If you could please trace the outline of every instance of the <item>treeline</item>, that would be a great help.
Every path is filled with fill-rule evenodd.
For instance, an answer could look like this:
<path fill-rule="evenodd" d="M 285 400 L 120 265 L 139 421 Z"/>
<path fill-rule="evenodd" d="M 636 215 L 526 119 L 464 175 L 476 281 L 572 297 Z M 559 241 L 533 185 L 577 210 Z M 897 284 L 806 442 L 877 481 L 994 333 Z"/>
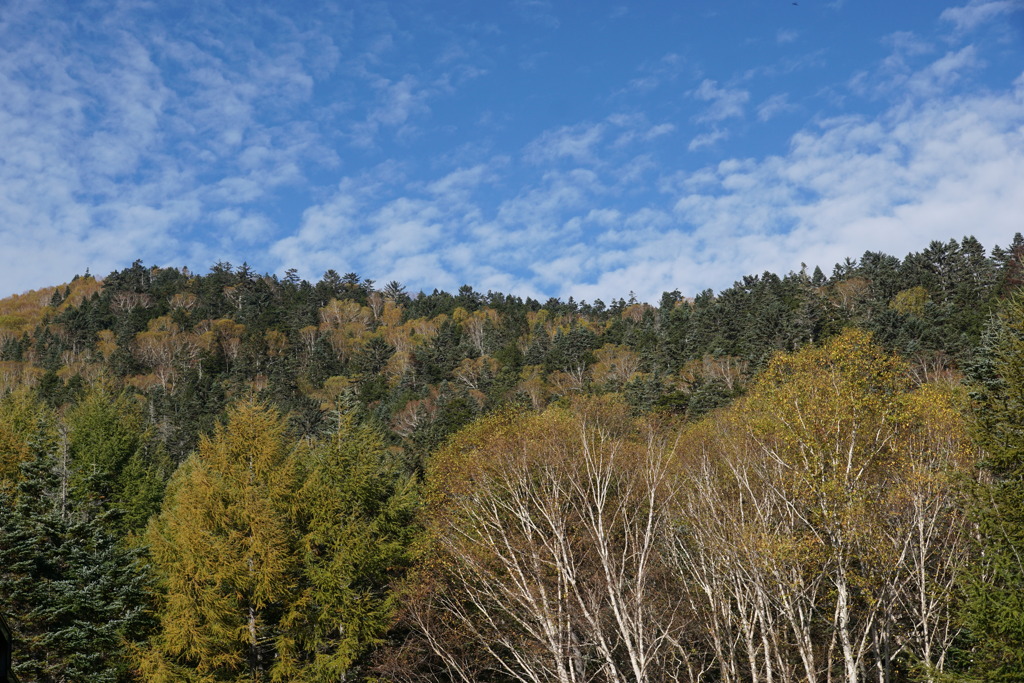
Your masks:
<path fill-rule="evenodd" d="M 1007 248 L 984 249 L 974 238 L 940 243 L 901 259 L 873 252 L 823 271 L 749 276 L 717 295 L 666 293 L 657 307 L 626 298 L 611 302 L 539 301 L 471 289 L 423 294 L 330 271 L 316 284 L 218 264 L 206 275 L 136 264 L 99 281 L 90 276 L 0 302 L 0 592 L 18 640 L 15 668 L 22 680 L 794 681 L 935 680 L 951 675 L 1011 681 L 1024 669 L 1024 572 L 1015 558 L 1024 540 L 1019 423 L 1024 419 L 1024 305 L 1019 296 L 1024 239 L 1018 234 Z"/>
<path fill-rule="evenodd" d="M 78 277 L 71 284 L 0 302 L 0 392 L 30 385 L 52 407 L 73 403 L 85 386 L 101 381 L 128 388 L 146 401 L 148 418 L 175 463 L 183 461 L 234 398 L 254 396 L 277 407 L 299 433 L 312 437 L 326 432 L 341 395 L 413 460 L 421 460 L 451 433 L 491 410 L 508 404 L 541 408 L 551 400 L 580 393 L 619 391 L 636 410 L 663 408 L 694 418 L 733 399 L 774 354 L 823 341 L 851 325 L 874 332 L 879 342 L 911 359 L 917 372 L 935 374 L 969 363 L 984 324 L 998 300 L 1020 282 L 1023 241 L 1018 235 L 1008 247 L 987 252 L 974 238 L 933 244 L 902 259 L 874 252 L 836 266 L 828 278 L 820 271 L 748 276 L 717 295 L 709 290 L 691 298 L 669 291 L 656 307 L 630 298 L 610 302 L 539 301 L 463 287 L 454 295 L 440 291 L 412 296 L 394 281 L 381 289 L 353 274 L 328 273 L 314 285 L 290 273 L 281 279 L 220 263 L 205 275 L 135 264 L 98 282 L 90 276 Z"/>

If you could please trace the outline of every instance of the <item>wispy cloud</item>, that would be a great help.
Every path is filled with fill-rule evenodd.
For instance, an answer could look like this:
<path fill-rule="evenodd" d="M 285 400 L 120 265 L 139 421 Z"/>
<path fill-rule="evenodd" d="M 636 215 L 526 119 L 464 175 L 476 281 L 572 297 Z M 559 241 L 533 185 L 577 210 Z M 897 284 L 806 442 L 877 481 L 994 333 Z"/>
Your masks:
<path fill-rule="evenodd" d="M 262 269 L 297 267 L 309 278 L 331 268 L 422 288 L 472 286 L 533 296 L 618 297 L 631 290 L 652 301 L 664 290 L 723 287 L 743 273 L 796 268 L 800 262 L 828 264 L 869 248 L 896 252 L 972 231 L 988 245 L 1008 240 L 1024 212 L 1024 77 L 1011 87 L 996 48 L 969 33 L 1015 13 L 1020 2 L 975 1 L 944 11 L 939 33 L 894 32 L 880 42 L 889 53 L 852 80 L 833 69 L 832 54 L 803 29 L 797 43 L 807 51 L 754 65 L 739 61 L 707 78 L 699 54 L 665 44 L 636 52 L 636 64 L 616 64 L 615 77 L 586 90 L 562 93 L 554 80 L 535 85 L 540 76 L 579 80 L 594 64 L 556 64 L 580 18 L 549 3 L 523 1 L 502 10 L 501 23 L 449 21 L 451 14 L 415 3 L 365 3 L 330 11 L 288 13 L 286 6 L 213 3 L 172 21 L 157 5 L 60 5 L 14 0 L 0 18 L 0 289 L 32 288 L 89 268 L 99 274 L 141 258 L 148 262 L 201 268 L 218 260 L 247 261 Z M 775 53 L 790 53 L 794 32 L 764 27 L 761 45 Z M 553 68 L 524 77 L 521 59 L 546 52 Z M 790 130 L 775 140 L 753 139 L 758 130 Z M 587 19 L 608 22 L 609 7 Z M 619 25 L 643 19 L 632 10 Z"/>
<path fill-rule="evenodd" d="M 578 163 L 589 163 L 595 160 L 594 148 L 604 139 L 605 127 L 602 123 L 592 124 L 585 123 L 560 128 L 543 134 L 526 148 L 525 158 L 532 163 L 540 163 L 567 157 Z"/>
<path fill-rule="evenodd" d="M 998 17 L 1018 12 L 1024 11 L 1024 3 L 1019 0 L 972 0 L 967 5 L 946 9 L 941 13 L 940 18 L 954 24 L 959 31 L 969 31 Z"/>
<path fill-rule="evenodd" d="M 705 147 L 711 146 L 720 141 L 727 139 L 729 135 L 727 130 L 714 128 L 714 130 L 700 134 L 691 139 L 688 145 L 689 151 L 695 151 Z"/>
<path fill-rule="evenodd" d="M 654 91 L 665 83 L 671 83 L 688 70 L 693 68 L 683 56 L 673 52 L 664 55 L 659 59 L 651 63 L 642 64 L 638 69 L 640 75 L 628 81 L 627 85 L 617 91 L 616 95 L 623 96 L 638 92 L 643 93 Z"/>
<path fill-rule="evenodd" d="M 730 118 L 742 117 L 744 113 L 744 108 L 750 97 L 749 91 L 738 88 L 719 87 L 716 81 L 709 79 L 704 79 L 701 83 L 691 94 L 695 99 L 711 103 L 707 109 L 694 118 L 698 122 L 715 122 Z"/>
<path fill-rule="evenodd" d="M 921 67 L 913 68 L 919 60 L 914 60 L 913 64 L 903 59 L 905 53 L 903 46 L 897 47 L 893 54 L 885 60 L 873 72 L 863 71 L 851 78 L 849 85 L 853 92 L 872 97 L 887 97 L 893 94 L 908 96 L 925 97 L 939 95 L 961 80 L 968 74 L 985 65 L 974 45 L 968 45 L 957 50 L 949 52 Z M 926 55 L 930 51 L 920 47 L 915 56 Z"/>
<path fill-rule="evenodd" d="M 770 270 L 784 273 L 805 263 L 828 265 L 879 246 L 896 255 L 919 248 L 931 239 L 973 233 L 987 245 L 1008 242 L 1024 212 L 1024 77 L 1010 93 L 938 96 L 910 105 L 902 100 L 874 116 L 842 116 L 822 120 L 796 133 L 786 154 L 758 159 L 728 159 L 694 172 L 661 168 L 660 192 L 642 195 L 641 204 L 623 200 L 652 181 L 639 178 L 622 187 L 611 181 L 626 162 L 611 163 L 612 156 L 594 168 L 555 172 L 542 166 L 517 195 L 495 204 L 471 192 L 485 179 L 500 184 L 515 168 L 506 165 L 469 167 L 448 174 L 426 186 L 431 195 L 408 196 L 408 188 L 392 187 L 395 198 L 336 218 L 335 223 L 374 224 L 374 233 L 359 243 L 359 253 L 393 239 L 406 245 L 384 259 L 371 252 L 360 264 L 382 278 L 405 280 L 412 288 L 467 281 L 478 287 L 513 290 L 526 295 L 608 299 L 634 289 L 643 300 L 656 301 L 662 291 L 678 288 L 687 293 L 726 286 L 740 274 Z M 643 129 L 638 118 L 620 117 L 575 128 L 557 129 L 539 139 L 568 154 L 597 158 L 615 127 Z M 921 71 L 943 70 L 933 64 Z"/>
<path fill-rule="evenodd" d="M 374 78 L 373 87 L 376 92 L 376 103 L 363 121 L 352 126 L 352 142 L 357 146 L 366 148 L 374 145 L 381 127 L 399 129 L 407 125 L 413 114 L 424 114 L 430 112 L 427 103 L 432 94 L 432 89 L 423 87 L 415 76 L 407 74 L 395 81 L 384 78 Z"/>
<path fill-rule="evenodd" d="M 763 122 L 771 119 L 782 113 L 795 111 L 797 108 L 794 104 L 790 103 L 788 94 L 784 93 L 779 93 L 768 98 L 757 106 L 757 115 L 759 120 Z"/>
<path fill-rule="evenodd" d="M 547 0 L 514 0 L 513 5 L 522 17 L 543 27 L 549 29 L 558 29 L 561 23 L 554 11 L 552 3 Z"/>
<path fill-rule="evenodd" d="M 779 29 L 776 34 L 776 42 L 779 44 L 787 44 L 795 42 L 799 36 L 799 32 L 793 29 Z"/>

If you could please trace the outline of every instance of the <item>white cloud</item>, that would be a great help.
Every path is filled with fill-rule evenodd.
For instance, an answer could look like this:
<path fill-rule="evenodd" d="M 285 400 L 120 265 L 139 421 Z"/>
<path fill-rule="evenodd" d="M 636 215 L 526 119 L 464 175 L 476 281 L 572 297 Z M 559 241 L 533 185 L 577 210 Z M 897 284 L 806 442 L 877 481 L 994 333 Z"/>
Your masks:
<path fill-rule="evenodd" d="M 467 226 L 451 216 L 441 218 L 453 229 L 471 226 L 477 239 L 471 252 L 476 266 L 468 271 L 519 292 L 541 292 L 586 299 L 618 297 L 633 289 L 643 300 L 656 301 L 661 292 L 678 288 L 691 295 L 709 286 L 721 289 L 744 273 L 796 271 L 802 262 L 825 267 L 871 248 L 900 256 L 933 240 L 974 234 L 988 246 L 1006 242 L 1019 227 L 1024 205 L 1024 98 L 1014 93 L 939 98 L 917 106 L 896 105 L 876 117 L 836 117 L 797 133 L 787 155 L 759 159 L 729 159 L 666 184 L 668 206 L 653 203 L 626 214 L 592 172 L 547 175 L 544 182 L 503 203 L 490 219 Z M 454 265 L 434 261 L 442 280 L 453 279 Z M 529 277 L 512 275 L 518 263 L 529 267 Z M 474 204 L 479 216 L 489 214 L 485 207 Z"/>
<path fill-rule="evenodd" d="M 712 103 L 703 113 L 696 117 L 696 122 L 714 122 L 736 117 L 742 117 L 744 113 L 744 107 L 750 97 L 749 91 L 737 88 L 719 87 L 716 81 L 706 78 L 691 94 L 696 99 Z"/>
<path fill-rule="evenodd" d="M 871 97 L 910 96 L 925 98 L 941 95 L 958 82 L 964 80 L 964 76 L 983 67 L 984 63 L 975 45 L 968 45 L 955 51 L 950 51 L 923 67 L 913 68 L 907 57 L 917 57 L 932 51 L 929 47 L 920 46 L 908 49 L 905 41 L 900 41 L 890 56 L 882 62 L 876 70 L 858 72 L 848 83 L 851 90 L 858 95 Z"/>
<path fill-rule="evenodd" d="M 784 93 L 779 93 L 768 98 L 757 107 L 757 115 L 759 120 L 763 122 L 771 119 L 780 114 L 788 112 L 794 111 L 798 108 L 788 101 L 788 94 Z"/>
<path fill-rule="evenodd" d="M 917 96 L 925 96 L 940 93 L 960 79 L 964 73 L 979 67 L 981 63 L 974 46 L 969 45 L 956 52 L 950 52 L 937 60 L 924 69 L 912 75 L 907 84 Z"/>
<path fill-rule="evenodd" d="M 416 77 L 406 74 L 395 82 L 385 78 L 375 78 L 373 86 L 377 93 L 375 105 L 367 115 L 365 120 L 352 126 L 352 142 L 359 147 L 368 148 L 374 146 L 379 131 L 383 128 L 401 129 L 406 126 L 414 115 L 428 114 L 430 110 L 427 101 L 437 92 L 432 88 L 422 86 Z"/>
<path fill-rule="evenodd" d="M 486 164 L 478 164 L 468 168 L 460 168 L 453 171 L 441 178 L 428 184 L 427 189 L 431 194 L 455 201 L 465 200 L 472 191 L 484 183 L 491 182 L 497 177 L 494 171 Z M 505 162 L 501 159 L 496 159 L 495 163 L 500 166 Z"/>
<path fill-rule="evenodd" d="M 615 114 L 608 117 L 607 122 L 621 130 L 612 144 L 613 148 L 624 148 L 638 142 L 648 142 L 672 133 L 676 130 L 675 124 L 665 123 L 653 125 L 648 122 L 646 116 L 635 114 L 628 115 L 624 114 Z"/>
<path fill-rule="evenodd" d="M 560 22 L 553 9 L 552 3 L 547 0 L 514 0 L 513 6 L 522 17 L 547 29 L 556 29 L 560 27 Z"/>
<path fill-rule="evenodd" d="M 711 146 L 718 142 L 728 138 L 728 131 L 717 128 L 709 132 L 700 134 L 694 137 L 690 142 L 688 146 L 689 151 L 695 151 L 704 147 Z"/>
<path fill-rule="evenodd" d="M 568 158 L 578 163 L 593 163 L 596 159 L 595 147 L 604 139 L 605 126 L 599 123 L 595 124 L 584 123 L 560 128 L 552 131 L 547 131 L 527 146 L 524 156 L 527 161 L 536 164 L 552 161 L 561 158 Z"/>
<path fill-rule="evenodd" d="M 292 29 L 283 25 L 272 44 L 259 48 L 229 25 L 217 26 L 235 42 L 213 40 L 213 31 L 168 33 L 165 26 L 154 25 L 148 8 L 74 6 L 55 14 L 17 2 L 0 27 L 0 124 L 0 219 L 7 227 L 0 262 L 0 291 L 51 284 L 91 268 L 97 275 L 140 258 L 169 265 L 196 258 L 206 261 L 264 241 L 275 227 L 258 209 L 228 207 L 258 202 L 283 185 L 303 181 L 302 163 L 329 162 L 330 154 L 317 151 L 317 132 L 301 121 L 266 123 L 310 98 L 313 83 L 302 64 L 303 47 L 288 40 Z M 24 266 L 28 255 L 47 255 Z"/>
<path fill-rule="evenodd" d="M 969 31 L 998 17 L 1024 10 L 1024 3 L 1020 0 L 972 0 L 967 5 L 945 9 L 939 17 L 954 24 L 958 31 Z"/>
<path fill-rule="evenodd" d="M 974 233 L 988 246 L 1008 240 L 1024 214 L 1024 74 L 1013 91 L 972 82 L 995 52 L 984 45 L 899 33 L 884 39 L 892 54 L 857 80 L 871 105 L 855 116 L 856 97 L 839 104 L 783 86 L 765 87 L 765 79 L 823 65 L 823 52 L 804 54 L 712 81 L 676 54 L 652 59 L 621 79 L 635 82 L 595 105 L 584 121 L 529 131 L 513 106 L 481 134 L 475 110 L 459 124 L 460 141 L 432 140 L 434 111 L 469 78 L 510 69 L 523 54 L 495 57 L 508 42 L 487 53 L 480 45 L 501 32 L 481 27 L 470 41 L 453 28 L 435 55 L 399 24 L 397 4 L 353 11 L 373 13 L 372 31 L 348 19 L 337 33 L 283 22 L 268 43 L 246 32 L 246 20 L 193 32 L 151 22 L 147 9 L 37 20 L 8 12 L 0 40 L 0 289 L 46 285 L 90 267 L 99 274 L 137 259 L 171 265 L 250 260 L 267 251 L 274 267 L 298 267 L 313 278 L 328 268 L 406 282 L 414 290 L 465 284 L 531 296 L 619 297 L 631 290 L 654 302 L 663 290 L 720 288 L 746 273 L 831 263 L 869 248 L 900 254 L 939 239 Z M 773 156 L 733 159 L 729 126 L 752 110 L 762 122 L 798 109 L 825 106 Z M 1020 3 L 974 2 L 944 12 L 947 30 L 970 30 L 1012 12 Z M 696 85 L 682 99 L 645 100 L 686 72 Z M 524 2 L 517 9 L 542 20 L 551 5 Z M 425 139 L 434 154 L 428 158 L 402 152 Z M 691 166 L 713 152 L 725 157 L 703 169 Z M 203 10 L 220 19 L 220 4 Z M 320 80 L 334 74 L 331 91 Z"/>

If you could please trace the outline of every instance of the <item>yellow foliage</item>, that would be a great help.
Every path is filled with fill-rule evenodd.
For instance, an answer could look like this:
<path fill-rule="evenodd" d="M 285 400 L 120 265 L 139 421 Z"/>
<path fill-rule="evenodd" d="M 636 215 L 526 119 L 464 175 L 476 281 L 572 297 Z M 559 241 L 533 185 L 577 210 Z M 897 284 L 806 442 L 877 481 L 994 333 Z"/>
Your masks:
<path fill-rule="evenodd" d="M 596 362 L 591 366 L 590 371 L 594 382 L 604 385 L 620 386 L 629 382 L 639 372 L 640 359 L 638 354 L 624 345 L 606 344 L 595 352 Z"/>
<path fill-rule="evenodd" d="M 36 442 L 36 448 L 45 448 L 45 444 L 40 442 L 49 439 L 48 428 L 43 418 L 46 414 L 46 409 L 32 394 L 27 387 L 22 387 L 5 396 L 0 401 L 0 487 L 13 487 L 20 478 L 20 465 L 32 457 L 32 442 Z"/>
<path fill-rule="evenodd" d="M 277 330 L 266 330 L 264 337 L 268 354 L 272 358 L 277 358 L 282 356 L 287 350 L 288 346 L 287 337 L 284 333 Z"/>
<path fill-rule="evenodd" d="M 638 322 L 642 321 L 644 314 L 649 310 L 654 311 L 653 307 L 645 303 L 639 303 L 626 306 L 621 315 L 624 320 L 628 320 L 634 322 Z"/>
<path fill-rule="evenodd" d="M 383 311 L 380 317 L 380 322 L 382 326 L 393 327 L 400 325 L 403 313 L 403 307 L 391 301 L 386 301 Z"/>
<path fill-rule="evenodd" d="M 277 606 L 291 598 L 296 590 L 296 532 L 289 525 L 289 508 L 297 486 L 296 449 L 287 438 L 284 423 L 274 411 L 254 403 L 238 403 L 229 410 L 228 423 L 211 438 L 202 438 L 198 451 L 179 468 L 172 479 L 162 511 L 146 533 L 152 552 L 154 569 L 166 590 L 166 602 L 160 615 L 160 630 L 146 664 L 151 670 L 174 670 L 179 663 L 194 667 L 198 674 L 223 679 L 224 675 L 256 678 L 250 657 L 253 639 L 271 638 Z"/>
<path fill-rule="evenodd" d="M 117 350 L 118 346 L 115 340 L 115 334 L 112 330 L 106 329 L 98 332 L 98 336 L 97 349 L 105 360 L 109 360 L 112 353 Z"/>
<path fill-rule="evenodd" d="M 819 572 L 854 572 L 850 567 L 830 567 L 840 557 L 859 557 L 859 579 L 867 590 L 880 590 L 886 572 L 893 571 L 905 550 L 901 544 L 913 531 L 908 525 L 916 505 L 955 495 L 954 477 L 969 470 L 978 455 L 967 433 L 963 417 L 964 389 L 947 381 L 914 386 L 906 362 L 875 344 L 867 332 L 850 330 L 822 345 L 775 358 L 743 399 L 688 428 L 681 440 L 681 472 L 695 472 L 692 488 L 717 497 L 720 508 L 697 502 L 694 509 L 718 517 L 716 524 L 746 507 L 765 518 L 732 519 L 732 533 L 763 534 L 756 557 L 778 561 L 789 552 L 788 561 L 820 563 Z M 835 581 L 853 581 L 854 573 L 843 573 Z M 701 488 L 700 476 L 710 483 Z M 758 528 L 743 531 L 749 523 Z"/>
<path fill-rule="evenodd" d="M 40 368 L 36 367 L 31 362 L 7 361 L 0 361 L 0 395 L 21 388 L 29 388 L 35 386 L 44 371 Z"/>
<path fill-rule="evenodd" d="M 889 303 L 889 308 L 903 314 L 911 314 L 919 317 L 923 317 L 925 307 L 929 299 L 929 294 L 927 289 L 922 286 L 917 286 L 912 288 L 900 291 Z"/>
<path fill-rule="evenodd" d="M 70 283 L 33 290 L 0 299 L 0 336 L 5 331 L 19 336 L 24 332 L 31 332 L 34 327 L 41 322 L 44 315 L 48 312 L 59 312 L 71 306 L 76 306 L 102 288 L 102 283 L 91 276 L 83 276 Z M 66 289 L 70 290 L 66 299 L 54 310 L 49 305 L 55 291 L 59 290 L 62 294 Z"/>

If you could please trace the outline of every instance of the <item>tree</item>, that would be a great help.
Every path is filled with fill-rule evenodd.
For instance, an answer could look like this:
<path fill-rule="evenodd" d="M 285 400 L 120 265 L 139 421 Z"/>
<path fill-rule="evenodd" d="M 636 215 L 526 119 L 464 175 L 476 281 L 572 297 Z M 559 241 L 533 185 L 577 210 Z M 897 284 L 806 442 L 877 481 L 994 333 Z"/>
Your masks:
<path fill-rule="evenodd" d="M 440 670 L 452 681 L 669 681 L 694 672 L 695 663 L 684 646 L 688 624 L 680 593 L 668 581 L 661 540 L 669 526 L 667 499 L 673 494 L 668 475 L 671 449 L 644 426 L 631 420 L 624 406 L 606 401 L 578 401 L 570 407 L 554 407 L 539 415 L 516 416 L 507 413 L 481 421 L 460 434 L 434 461 L 428 474 L 430 514 L 428 518 L 429 556 L 423 561 L 429 569 L 410 608 L 410 618 Z"/>
<path fill-rule="evenodd" d="M 17 642 L 13 671 L 23 680 L 44 682 L 81 681 L 117 682 L 133 680 L 127 648 L 145 637 L 150 624 L 146 611 L 151 589 L 140 562 L 140 551 L 125 548 L 111 532 L 110 512 L 97 514 L 95 507 L 75 503 L 64 498 L 54 456 L 43 451 L 22 466 L 22 474 L 16 493 L 0 490 L 0 593 Z"/>
<path fill-rule="evenodd" d="M 34 397 L 28 389 L 20 389 L 4 396 L 0 401 L 0 489 L 14 489 L 20 479 L 22 464 L 32 459 L 35 452 L 52 450 L 56 448 L 57 436 L 53 417 L 46 406 Z"/>
<path fill-rule="evenodd" d="M 978 559 L 966 581 L 962 617 L 970 637 L 970 650 L 967 670 L 972 678 L 983 681 L 1015 681 L 1024 677 L 1024 563 L 1021 559 L 1024 555 L 1024 433 L 1020 430 L 1024 420 L 1024 295 L 1019 290 L 1005 301 L 986 329 L 977 362 L 970 370 L 975 389 L 972 396 L 976 438 L 987 454 L 981 465 L 984 478 L 977 490 L 973 514 L 978 527 Z"/>
<path fill-rule="evenodd" d="M 144 424 L 139 404 L 126 393 L 113 393 L 104 387 L 94 387 L 66 414 L 67 440 L 71 463 L 71 486 L 77 496 L 90 499 L 106 508 L 119 510 L 118 521 L 125 529 L 142 530 L 150 515 L 156 512 L 170 466 Z"/>
<path fill-rule="evenodd" d="M 743 400 L 690 429 L 681 439 L 686 483 L 681 486 L 676 558 L 682 579 L 691 581 L 718 675 L 725 681 L 899 680 L 914 671 L 927 681 L 946 668 L 958 630 L 953 621 L 954 586 L 968 562 L 966 525 L 956 484 L 977 457 L 957 411 L 957 389 L 949 384 L 913 386 L 904 362 L 880 349 L 864 332 L 848 331 L 824 345 L 774 359 Z"/>
<path fill-rule="evenodd" d="M 259 404 L 241 403 L 230 409 L 227 423 L 201 442 L 198 451 L 186 461 L 172 479 L 163 508 L 148 530 L 156 573 L 166 594 L 159 614 L 160 628 L 140 662 L 148 680 L 289 681 L 345 681 L 363 666 L 391 624 L 395 605 L 390 585 L 405 569 L 409 544 L 414 534 L 415 493 L 375 433 L 342 414 L 338 431 L 325 443 L 300 446 L 287 437 L 283 420 L 275 411 Z"/>
<path fill-rule="evenodd" d="M 163 508 L 147 533 L 156 573 L 166 594 L 159 616 L 160 630 L 142 660 L 142 669 L 151 680 L 279 680 L 292 663 L 278 654 L 288 650 L 288 636 L 282 629 L 281 619 L 296 596 L 300 565 L 297 536 L 288 520 L 296 488 L 296 446 L 288 440 L 282 420 L 274 411 L 255 403 L 239 403 L 229 410 L 227 422 L 209 438 L 202 438 L 198 451 L 178 469 L 171 481 Z"/>
<path fill-rule="evenodd" d="M 414 522 L 417 498 L 412 481 L 402 475 L 379 437 L 371 428 L 356 424 L 351 414 L 341 414 L 339 428 L 326 442 L 307 451 L 303 459 L 304 483 L 296 498 L 300 531 L 301 589 L 282 622 L 290 634 L 288 652 L 282 654 L 294 664 L 289 676 L 310 681 L 349 680 L 375 646 L 379 645 L 392 622 L 397 603 L 391 585 L 409 565 L 409 546 L 417 531 Z"/>

